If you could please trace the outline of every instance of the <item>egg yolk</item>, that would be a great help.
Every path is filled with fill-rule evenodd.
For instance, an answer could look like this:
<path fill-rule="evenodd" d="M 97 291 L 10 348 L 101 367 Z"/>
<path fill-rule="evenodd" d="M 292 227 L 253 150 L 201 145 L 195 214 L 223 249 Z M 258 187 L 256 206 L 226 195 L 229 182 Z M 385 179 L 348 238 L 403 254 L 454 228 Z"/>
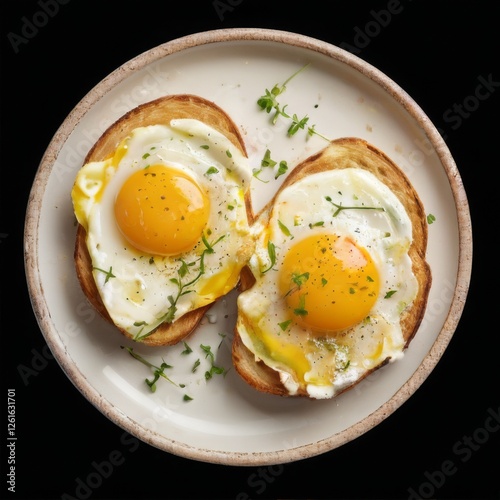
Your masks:
<path fill-rule="evenodd" d="M 194 179 L 180 170 L 162 165 L 153 165 L 135 172 L 127 178 L 120 190 L 115 201 L 114 212 L 119 229 L 127 240 L 138 250 L 155 255 L 175 255 L 191 249 L 198 243 L 208 220 L 210 211 L 210 201 Z"/>
<path fill-rule="evenodd" d="M 280 291 L 284 297 L 293 319 L 300 325 L 316 331 L 334 331 L 347 328 L 361 321 L 368 316 L 371 309 L 376 302 L 379 291 L 379 275 L 375 264 L 366 249 L 359 246 L 351 238 L 328 234 L 321 234 L 308 237 L 293 245 L 285 256 L 280 275 Z"/>

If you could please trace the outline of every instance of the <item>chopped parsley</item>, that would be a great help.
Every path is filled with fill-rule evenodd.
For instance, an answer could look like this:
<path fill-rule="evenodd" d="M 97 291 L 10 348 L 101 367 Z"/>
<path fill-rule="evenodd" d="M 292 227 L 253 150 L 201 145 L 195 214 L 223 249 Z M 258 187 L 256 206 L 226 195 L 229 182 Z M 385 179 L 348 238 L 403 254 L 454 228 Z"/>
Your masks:
<path fill-rule="evenodd" d="M 265 269 L 260 272 L 264 274 L 273 268 L 276 262 L 276 248 L 274 244 L 270 241 L 269 240 L 267 247 L 269 257 L 270 261 L 270 265 Z"/>
<path fill-rule="evenodd" d="M 219 171 L 216 167 L 212 166 L 210 167 L 209 167 L 205 174 L 206 175 L 210 175 L 218 173 Z"/>
<path fill-rule="evenodd" d="M 305 308 L 305 294 L 301 294 L 299 298 L 299 303 L 298 307 L 293 309 L 294 314 L 302 317 L 308 315 L 308 311 Z"/>

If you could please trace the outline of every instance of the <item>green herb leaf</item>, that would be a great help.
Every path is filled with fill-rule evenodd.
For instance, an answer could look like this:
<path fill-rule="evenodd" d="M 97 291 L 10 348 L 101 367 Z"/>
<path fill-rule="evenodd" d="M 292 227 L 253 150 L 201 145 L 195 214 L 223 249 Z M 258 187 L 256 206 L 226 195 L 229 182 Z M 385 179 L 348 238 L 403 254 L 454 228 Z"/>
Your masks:
<path fill-rule="evenodd" d="M 292 119 L 292 123 L 289 128 L 287 132 L 288 136 L 292 136 L 295 135 L 298 130 L 302 130 L 305 126 L 309 119 L 307 116 L 301 119 L 300 120 L 296 114 L 294 114 Z"/>
<path fill-rule="evenodd" d="M 205 246 L 205 248 L 198 261 L 188 263 L 181 259 L 179 259 L 181 263 L 177 272 L 178 278 L 170 278 L 169 281 L 177 286 L 177 294 L 174 296 L 170 294 L 167 298 L 170 304 L 170 306 L 165 314 L 161 319 L 163 322 L 172 323 L 175 317 L 175 313 L 177 312 L 177 303 L 180 297 L 193 292 L 193 290 L 189 288 L 199 280 L 205 271 L 204 263 L 205 255 L 215 253 L 214 246 L 222 240 L 226 235 L 220 236 L 215 242 L 211 243 L 208 240 L 205 234 L 202 234 L 202 241 Z M 199 269 L 197 274 L 189 281 L 185 282 L 184 278 L 189 275 L 190 269 L 194 267 L 197 262 L 199 265 Z M 141 340 L 151 334 L 151 332 L 141 338 Z M 211 234 L 209 229 L 206 234 Z"/>
<path fill-rule="evenodd" d="M 211 350 L 211 347 L 207 345 L 200 344 L 200 347 L 205 354 L 205 358 L 210 357 L 212 362 L 214 361 L 214 355 Z"/>
<path fill-rule="evenodd" d="M 291 324 L 292 320 L 287 320 L 279 323 L 278 324 L 282 331 L 286 331 L 286 330 L 290 324 Z"/>
<path fill-rule="evenodd" d="M 309 226 L 310 230 L 311 229 L 314 227 L 323 227 L 324 225 L 324 221 L 319 221 L 315 223 L 310 223 Z"/>
<path fill-rule="evenodd" d="M 286 85 L 296 76 L 305 69 L 309 65 L 305 65 L 293 74 L 281 85 L 277 84 L 276 83 L 270 92 L 267 88 L 265 91 L 265 94 L 258 99 L 257 103 L 261 109 L 269 113 L 278 106 L 276 99 L 276 97 L 282 93 L 286 90 Z"/>
<path fill-rule="evenodd" d="M 182 355 L 186 355 L 191 353 L 192 351 L 191 347 L 184 341 L 183 344 L 185 349 L 181 352 Z"/>
<path fill-rule="evenodd" d="M 281 160 L 283 161 L 280 161 L 279 166 L 277 172 L 275 176 L 275 179 L 277 179 L 281 176 L 285 174 L 288 170 L 288 166 L 286 161 L 285 160 Z"/>
<path fill-rule="evenodd" d="M 260 272 L 263 274 L 267 272 L 273 268 L 276 262 L 276 249 L 274 244 L 270 241 L 269 241 L 267 246 L 270 263 L 269 267 L 262 271 Z"/>
<path fill-rule="evenodd" d="M 205 354 L 205 358 L 210 358 L 210 362 L 211 366 L 210 369 L 205 372 L 205 379 L 207 380 L 211 379 L 215 375 L 220 374 L 224 374 L 225 372 L 224 368 L 215 365 L 215 356 L 210 346 L 206 345 L 200 344 L 200 347 Z"/>
<path fill-rule="evenodd" d="M 222 368 L 212 364 L 211 368 L 205 372 L 205 378 L 206 380 L 210 380 L 214 375 L 223 374 L 225 373 L 225 370 Z"/>
<path fill-rule="evenodd" d="M 271 158 L 271 153 L 269 149 L 267 149 L 261 161 L 261 169 L 253 169 L 253 175 L 259 180 L 266 183 L 269 182 L 259 178 L 258 175 L 262 172 L 264 168 L 273 168 L 277 165 L 277 161 L 276 161 Z M 286 161 L 283 160 L 279 162 L 278 168 L 275 175 L 275 179 L 286 173 L 288 169 L 288 166 Z"/>
<path fill-rule="evenodd" d="M 266 89 L 264 95 L 260 97 L 257 101 L 257 103 L 260 108 L 268 113 L 270 113 L 273 108 L 275 108 L 275 107 L 277 103 L 275 98 L 275 94 Z M 274 86 L 273 90 L 276 88 Z"/>
<path fill-rule="evenodd" d="M 299 307 L 294 309 L 293 311 L 295 315 L 300 316 L 306 316 L 308 313 L 306 309 L 305 308 L 305 295 L 301 295 L 299 298 Z"/>
<path fill-rule="evenodd" d="M 272 160 L 270 151 L 271 150 L 267 149 L 261 161 L 261 166 L 264 167 L 273 167 L 275 166 L 277 162 L 273 160 Z"/>
<path fill-rule="evenodd" d="M 436 221 L 436 217 L 432 214 L 428 214 L 427 217 L 427 222 L 429 225 L 435 222 Z"/>
<path fill-rule="evenodd" d="M 210 254 L 214 253 L 214 249 L 213 247 L 223 239 L 224 239 L 226 235 L 223 235 L 217 239 L 214 243 L 210 243 L 205 235 L 206 234 L 202 234 L 202 241 L 205 246 L 205 250 L 204 253 L 208 253 Z"/>
<path fill-rule="evenodd" d="M 104 281 L 105 285 L 109 280 L 110 278 L 114 278 L 116 277 L 112 272 L 112 267 L 111 265 L 108 271 L 107 271 L 97 267 L 93 267 L 93 269 L 103 273 L 106 275 L 105 282 Z"/>
<path fill-rule="evenodd" d="M 208 168 L 205 174 L 206 175 L 210 175 L 218 173 L 220 171 L 214 166 L 212 166 Z"/>
<path fill-rule="evenodd" d="M 299 274 L 293 273 L 292 276 L 292 282 L 296 284 L 299 288 L 303 284 L 308 280 L 310 276 L 310 272 L 304 272 L 306 273 Z"/>
<path fill-rule="evenodd" d="M 292 136 L 296 134 L 298 130 L 302 130 L 306 128 L 306 125 L 309 119 L 307 116 L 303 118 L 299 119 L 296 114 L 290 115 L 285 110 L 287 105 L 281 106 L 277 99 L 286 89 L 286 85 L 296 76 L 306 68 L 308 67 L 308 64 L 300 68 L 282 84 L 275 84 L 271 91 L 265 88 L 265 92 L 257 101 L 257 105 L 264 111 L 269 114 L 274 111 L 271 121 L 274 126 L 280 116 L 286 119 L 291 119 L 292 123 L 287 130 L 287 135 Z M 316 131 L 314 125 L 307 128 L 308 136 L 317 135 L 326 140 L 330 140 Z"/>
<path fill-rule="evenodd" d="M 122 349 L 126 349 L 129 354 L 135 359 L 139 361 L 146 366 L 153 370 L 154 377 L 150 380 L 146 377 L 145 382 L 153 393 L 156 391 L 156 383 L 159 379 L 161 377 L 165 379 L 177 387 L 179 385 L 174 382 L 164 373 L 165 369 L 172 368 L 172 366 L 163 361 L 160 367 L 156 366 L 135 352 L 133 348 L 121 346 Z"/>
<path fill-rule="evenodd" d="M 189 271 L 189 267 L 185 261 L 181 259 L 181 265 L 179 269 L 178 270 L 178 274 L 180 278 L 182 278 L 186 276 L 186 275 Z"/>
<path fill-rule="evenodd" d="M 293 237 L 288 227 L 279 220 L 278 221 L 278 226 L 285 236 L 293 238 Z"/>

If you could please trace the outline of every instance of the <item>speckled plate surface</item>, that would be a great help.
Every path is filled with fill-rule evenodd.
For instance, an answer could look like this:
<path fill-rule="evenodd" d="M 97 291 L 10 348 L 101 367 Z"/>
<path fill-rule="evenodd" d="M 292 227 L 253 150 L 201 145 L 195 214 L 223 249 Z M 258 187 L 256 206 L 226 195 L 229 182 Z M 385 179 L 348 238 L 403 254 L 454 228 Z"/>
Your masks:
<path fill-rule="evenodd" d="M 454 333 L 466 300 L 471 271 L 472 241 L 468 203 L 457 168 L 441 136 L 422 110 L 401 88 L 375 68 L 355 56 L 332 45 L 294 33 L 257 29 L 230 29 L 201 33 L 170 41 L 136 57 L 112 73 L 86 95 L 60 127 L 44 155 L 35 178 L 27 210 L 25 233 L 26 274 L 33 307 L 43 335 L 63 370 L 85 397 L 113 422 L 145 442 L 176 455 L 207 462 L 240 465 L 284 463 L 324 453 L 360 436 L 388 417 L 415 392 L 436 365 Z M 300 134 L 288 139 L 284 123 L 270 124 L 269 117 L 256 106 L 256 100 L 276 83 L 281 83 L 306 63 L 308 67 L 286 87 L 286 102 L 292 112 L 310 117 L 310 123 L 331 139 L 346 136 L 362 137 L 386 153 L 405 171 L 422 199 L 426 212 L 434 214 L 437 220 L 429 228 L 428 261 L 434 274 L 426 314 L 417 334 L 402 360 L 382 368 L 350 391 L 332 400 L 320 401 L 275 397 L 258 393 L 241 381 L 234 369 L 205 381 L 200 344 L 210 345 L 220 366 L 231 367 L 230 346 L 235 317 L 235 292 L 217 303 L 189 341 L 193 348 L 192 359 L 182 355 L 183 346 L 150 349 L 133 345 L 137 352 L 158 365 L 163 358 L 173 367 L 168 376 L 186 385 L 193 400 L 183 401 L 184 391 L 162 379 L 153 394 L 143 381 L 153 373 L 120 347 L 132 345 L 94 312 L 80 289 L 74 270 L 73 252 L 76 229 L 70 194 L 75 175 L 92 144 L 115 119 L 139 104 L 169 93 L 194 93 L 216 102 L 229 114 L 242 131 L 253 167 L 258 167 L 267 148 L 293 166 L 325 145 L 321 139 Z M 251 188 L 255 211 L 264 205 L 278 188 L 280 179 L 257 183 Z M 194 355 L 202 361 L 201 369 L 192 374 Z"/>

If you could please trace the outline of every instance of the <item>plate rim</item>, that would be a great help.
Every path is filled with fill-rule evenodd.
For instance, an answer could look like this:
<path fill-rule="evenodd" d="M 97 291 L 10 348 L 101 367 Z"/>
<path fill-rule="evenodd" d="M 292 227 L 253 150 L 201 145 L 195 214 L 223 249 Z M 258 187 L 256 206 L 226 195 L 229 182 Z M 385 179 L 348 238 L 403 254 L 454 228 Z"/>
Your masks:
<path fill-rule="evenodd" d="M 33 182 L 27 205 L 24 232 L 24 251 L 25 271 L 31 304 L 42 334 L 59 364 L 72 383 L 97 409 L 118 426 L 143 441 L 164 451 L 186 458 L 211 463 L 230 465 L 268 465 L 296 461 L 325 453 L 353 440 L 375 427 L 393 413 L 416 392 L 437 365 L 451 340 L 461 318 L 469 288 L 472 270 L 472 228 L 468 200 L 457 166 L 442 136 L 421 108 L 406 91 L 380 70 L 357 56 L 335 45 L 309 36 L 287 31 L 262 28 L 228 28 L 195 33 L 171 40 L 145 51 L 121 65 L 98 83 L 78 102 L 57 130 L 42 157 Z M 69 361 L 63 342 L 54 326 L 44 297 L 42 280 L 38 270 L 38 233 L 41 207 L 51 168 L 66 140 L 84 116 L 107 92 L 145 66 L 173 54 L 190 48 L 213 43 L 224 43 L 237 41 L 253 41 L 274 42 L 318 52 L 347 65 L 373 81 L 404 107 L 426 134 L 436 153 L 448 179 L 454 200 L 457 218 L 459 250 L 456 283 L 451 302 L 445 321 L 432 346 L 416 370 L 393 396 L 369 415 L 347 428 L 319 441 L 284 450 L 261 452 L 236 452 L 197 448 L 171 439 L 141 426 L 106 399 L 87 381 L 85 375 Z"/>

